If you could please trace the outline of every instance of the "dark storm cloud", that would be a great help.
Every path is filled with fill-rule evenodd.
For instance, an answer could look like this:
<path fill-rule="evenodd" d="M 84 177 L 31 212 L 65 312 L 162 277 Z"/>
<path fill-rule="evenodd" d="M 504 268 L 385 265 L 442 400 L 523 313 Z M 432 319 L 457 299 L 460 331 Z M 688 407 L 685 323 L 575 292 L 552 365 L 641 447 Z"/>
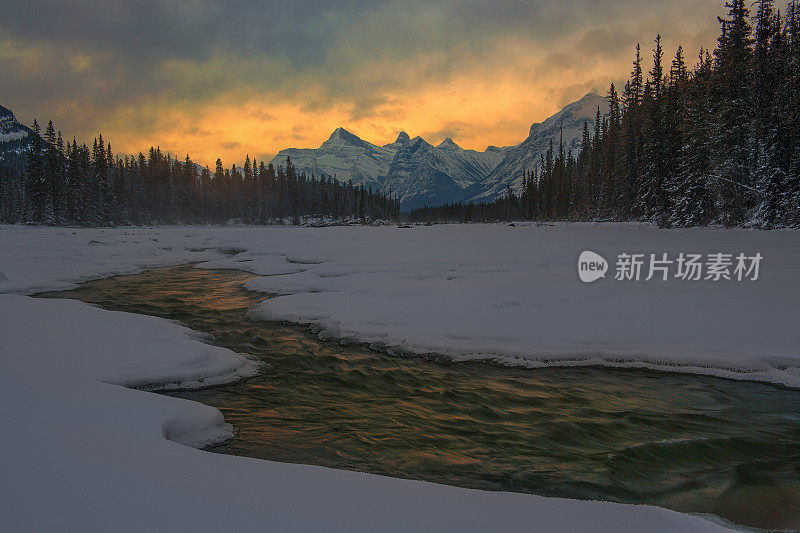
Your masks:
<path fill-rule="evenodd" d="M 11 1 L 4 7 L 0 27 L 12 37 L 34 41 L 38 39 L 65 44 L 79 44 L 98 52 L 109 51 L 141 62 L 154 61 L 167 57 L 203 59 L 217 46 L 226 46 L 236 50 L 263 53 L 285 54 L 301 62 L 316 58 L 324 47 L 324 2 L 289 2 L 223 1 L 189 0 L 184 2 L 153 0 L 119 0 L 113 1 L 81 0 L 73 3 L 60 0 L 46 0 L 31 2 Z"/>
<path fill-rule="evenodd" d="M 186 82 L 164 75 L 163 64 L 170 61 L 190 62 L 200 68 L 216 53 L 236 58 L 263 57 L 279 58 L 290 68 L 301 68 L 324 60 L 329 31 L 324 2 L 208 2 L 201 0 L 181 2 L 147 0 L 143 1 L 51 1 L 29 2 L 4 0 L 0 23 L 0 39 L 20 51 L 30 48 L 35 57 L 24 54 L 15 60 L 13 54 L 0 54 L 0 76 L 7 98 L 22 97 L 27 100 L 58 98 L 83 98 L 99 105 L 111 104 L 116 100 L 166 93 L 175 88 L 179 99 L 201 97 L 215 93 L 241 80 L 258 81 L 266 78 L 263 72 L 216 71 Z M 76 69 L 66 58 L 73 54 L 85 54 L 93 59 L 86 69 Z M 33 65 L 19 64 L 33 59 Z"/>
<path fill-rule="evenodd" d="M 33 1 L 3 0 L 0 36 L 22 44 L 44 43 L 109 57 L 108 63 L 124 60 L 125 66 L 97 65 L 97 74 L 113 83 L 125 73 L 124 82 L 133 82 L 133 93 L 152 83 L 157 84 L 158 67 L 166 60 L 183 60 L 202 64 L 217 52 L 237 57 L 266 57 L 280 59 L 290 71 L 280 73 L 291 78 L 294 70 L 307 71 L 318 65 L 320 73 L 334 76 L 367 59 L 405 60 L 422 53 L 462 54 L 461 60 L 443 60 L 426 66 L 424 76 L 444 76 L 470 60 L 469 55 L 491 53 L 496 40 L 521 35 L 542 43 L 571 34 L 581 38 L 575 29 L 584 27 L 588 20 L 601 27 L 628 14 L 645 12 L 662 4 L 687 4 L 686 0 L 677 2 L 589 0 L 554 2 L 549 0 L 489 2 L 453 0 L 396 2 L 358 1 L 335 2 L 321 1 L 191 0 L 187 1 L 131 0 Z M 606 47 L 622 38 L 600 28 L 588 44 Z M 230 71 L 228 79 L 265 80 L 265 73 Z M 344 84 L 339 78 L 332 85 Z"/>
<path fill-rule="evenodd" d="M 471 0 L 348 1 L 164 0 L 42 0 L 38 1 L 0 0 L 0 103 L 10 106 L 27 119 L 46 116 L 56 119 L 64 130 L 86 132 L 117 110 L 138 105 L 181 106 L 188 109 L 222 96 L 234 103 L 259 94 L 275 102 L 290 102 L 306 112 L 341 107 L 349 120 L 402 118 L 407 110 L 395 102 L 398 94 L 410 94 L 464 75 L 492 76 L 492 69 L 524 56 L 534 58 L 519 73 L 520 78 L 553 75 L 564 69 L 580 70 L 586 61 L 631 53 L 634 38 L 640 40 L 646 30 L 648 43 L 660 26 L 675 27 L 690 14 L 710 14 L 711 26 L 722 0 L 576 0 L 568 2 L 549 0 L 510 0 L 494 2 Z M 131 131 L 145 131 L 162 126 L 163 118 L 154 109 L 144 109 L 128 117 Z M 264 109 L 265 121 L 275 118 Z"/>

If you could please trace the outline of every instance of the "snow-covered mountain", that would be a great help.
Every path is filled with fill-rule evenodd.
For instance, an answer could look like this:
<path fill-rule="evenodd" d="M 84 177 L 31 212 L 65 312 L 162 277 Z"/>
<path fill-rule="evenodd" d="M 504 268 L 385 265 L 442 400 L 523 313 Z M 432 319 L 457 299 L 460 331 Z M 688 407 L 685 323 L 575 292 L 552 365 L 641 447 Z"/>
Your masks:
<path fill-rule="evenodd" d="M 437 146 L 433 146 L 419 136 L 398 149 L 390 166 L 388 174 L 381 188 L 381 192 L 399 198 L 401 207 L 405 209 L 446 204 L 460 199 L 466 190 L 480 181 L 493 170 L 502 157 L 502 150 L 493 149 L 482 152 L 462 149 L 449 137 Z"/>
<path fill-rule="evenodd" d="M 30 143 L 31 129 L 19 123 L 11 110 L 0 105 L 0 165 L 16 168 L 20 168 L 24 163 L 25 159 Z"/>
<path fill-rule="evenodd" d="M 464 188 L 453 178 L 455 173 L 462 182 L 475 183 L 476 179 L 480 179 L 480 175 L 475 175 L 478 169 L 465 163 L 461 166 L 468 168 L 455 169 L 463 161 L 450 157 L 451 152 L 434 147 L 421 138 L 417 137 L 398 150 L 393 160 L 387 177 L 380 190 L 388 195 L 398 197 L 403 209 L 411 209 L 425 205 L 441 205 L 460 195 Z"/>
<path fill-rule="evenodd" d="M 299 171 L 336 178 L 344 182 L 352 180 L 355 185 L 364 185 L 399 198 L 404 209 L 451 202 L 460 198 L 465 190 L 486 177 L 502 159 L 505 153 L 502 148 L 490 147 L 484 152 L 462 149 L 449 137 L 436 147 L 419 137 L 411 139 L 407 133 L 401 131 L 395 142 L 380 146 L 372 144 L 341 128 L 337 128 L 318 149 L 302 149 L 292 148 L 281 150 L 272 161 L 273 165 L 285 165 L 287 156 Z"/>
<path fill-rule="evenodd" d="M 285 166 L 287 157 L 291 159 L 294 166 L 300 171 L 321 176 L 335 177 L 342 182 L 352 180 L 355 185 L 371 186 L 375 189 L 379 189 L 388 171 L 389 166 L 396 152 L 394 145 L 401 142 L 405 134 L 400 135 L 397 142 L 383 147 L 374 145 L 340 127 L 335 130 L 328 139 L 318 149 L 303 149 L 291 148 L 282 150 L 272 159 L 272 164 Z"/>
<path fill-rule="evenodd" d="M 540 154 L 546 153 L 551 139 L 557 149 L 563 130 L 564 152 L 571 150 L 575 156 L 581 150 L 583 128 L 586 121 L 592 132 L 594 128 L 598 106 L 602 115 L 609 112 L 609 104 L 607 99 L 591 91 L 578 101 L 570 104 L 541 123 L 534 123 L 531 127 L 529 135 L 522 143 L 508 150 L 502 161 L 482 180 L 469 188 L 463 200 L 477 203 L 491 201 L 504 194 L 509 186 L 516 191 L 520 191 L 524 173 L 540 166 Z"/>
<path fill-rule="evenodd" d="M 532 124 L 528 138 L 516 146 L 502 148 L 490 145 L 484 152 L 462 149 L 449 137 L 436 147 L 419 137 L 412 139 L 402 131 L 395 142 L 381 146 L 374 145 L 341 128 L 337 130 L 317 149 L 302 149 L 292 148 L 281 150 L 271 163 L 284 166 L 288 156 L 299 170 L 321 176 L 335 177 L 344 183 L 351 179 L 355 185 L 363 184 L 386 194 L 398 197 L 404 210 L 461 201 L 488 202 L 505 194 L 508 187 L 518 191 L 521 187 L 524 172 L 532 170 L 540 165 L 540 154 L 546 151 L 552 139 L 556 147 L 563 131 L 565 150 L 580 151 L 584 121 L 593 131 L 598 106 L 602 115 L 609 111 L 607 99 L 595 93 L 589 93 L 578 101 L 568 105 L 544 122 Z"/>

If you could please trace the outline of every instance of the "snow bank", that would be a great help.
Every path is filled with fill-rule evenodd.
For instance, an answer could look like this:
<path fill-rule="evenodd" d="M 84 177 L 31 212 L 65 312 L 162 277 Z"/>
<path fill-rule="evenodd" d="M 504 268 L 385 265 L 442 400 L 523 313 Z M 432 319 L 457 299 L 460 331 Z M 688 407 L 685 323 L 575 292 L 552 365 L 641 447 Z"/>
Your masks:
<path fill-rule="evenodd" d="M 204 446 L 232 436 L 218 410 L 193 402 L 122 387 L 163 383 L 204 384 L 203 376 L 243 376 L 253 371 L 251 362 L 226 350 L 199 343 L 188 330 L 170 322 L 149 317 L 105 311 L 77 302 L 2 295 L 0 299 L 0 389 L 2 437 L 0 446 L 0 530 L 6 532 L 45 531 L 459 531 L 517 530 L 557 532 L 584 531 L 712 532 L 723 529 L 712 522 L 657 508 L 543 498 L 519 494 L 483 492 L 337 470 L 213 454 L 180 445 Z"/>
<path fill-rule="evenodd" d="M 453 225 L 427 227 L 223 228 L 184 227 L 104 230 L 0 227 L 0 245 L 5 252 L 0 260 L 0 292 L 24 292 L 69 286 L 77 281 L 154 266 L 204 260 L 207 268 L 239 268 L 264 276 L 249 283 L 250 288 L 281 296 L 266 300 L 254 312 L 257 317 L 312 324 L 323 337 L 368 342 L 390 350 L 447 355 L 457 360 L 480 359 L 527 367 L 597 365 L 704 374 L 800 387 L 800 290 L 796 277 L 800 256 L 800 233 L 713 229 L 659 230 L 651 226 L 574 224 L 553 226 Z M 597 251 L 613 263 L 618 253 L 760 253 L 764 256 L 759 281 L 681 281 L 617 282 L 611 278 L 586 285 L 577 278 L 577 258 L 582 250 Z"/>
<path fill-rule="evenodd" d="M 551 227 L 445 226 L 409 230 L 381 229 L 330 230 L 317 236 L 304 235 L 281 246 L 288 262 L 302 252 L 307 260 L 302 272 L 253 280 L 248 287 L 283 296 L 265 301 L 254 313 L 257 317 L 307 323 L 319 328 L 323 337 L 361 340 L 402 352 L 445 354 L 457 360 L 488 359 L 503 364 L 533 367 L 597 365 L 704 374 L 800 387 L 800 306 L 800 284 L 796 280 L 800 251 L 800 234 L 787 232 L 726 231 L 718 229 L 665 231 L 643 226 L 611 226 L 576 225 Z M 619 252 L 664 253 L 761 253 L 764 257 L 759 281 L 666 281 L 618 282 L 612 278 L 584 285 L 577 277 L 577 257 L 585 249 L 601 252 L 612 264 Z M 243 265 L 254 273 L 269 274 L 276 270 L 275 257 L 261 258 L 255 248 L 247 253 L 211 264 L 219 266 Z"/>

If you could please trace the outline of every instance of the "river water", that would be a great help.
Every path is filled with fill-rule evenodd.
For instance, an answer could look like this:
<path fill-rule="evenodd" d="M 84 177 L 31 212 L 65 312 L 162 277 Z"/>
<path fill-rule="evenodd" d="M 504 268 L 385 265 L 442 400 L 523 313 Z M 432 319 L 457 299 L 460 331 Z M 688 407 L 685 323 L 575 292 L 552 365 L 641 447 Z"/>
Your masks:
<path fill-rule="evenodd" d="M 713 513 L 735 523 L 767 529 L 800 529 L 800 392 L 766 385 L 691 375 L 594 368 L 513 369 L 482 363 L 441 363 L 417 357 L 394 357 L 361 345 L 321 341 L 306 328 L 282 323 L 250 320 L 247 310 L 268 296 L 243 289 L 252 274 L 181 266 L 89 282 L 77 289 L 42 296 L 74 298 L 110 309 L 166 317 L 213 336 L 214 342 L 267 363 L 260 375 L 241 383 L 195 391 L 168 393 L 218 407 L 236 430 L 236 438 L 212 452 L 334 467 L 468 487 L 621 502 L 654 504 L 686 512 Z"/>

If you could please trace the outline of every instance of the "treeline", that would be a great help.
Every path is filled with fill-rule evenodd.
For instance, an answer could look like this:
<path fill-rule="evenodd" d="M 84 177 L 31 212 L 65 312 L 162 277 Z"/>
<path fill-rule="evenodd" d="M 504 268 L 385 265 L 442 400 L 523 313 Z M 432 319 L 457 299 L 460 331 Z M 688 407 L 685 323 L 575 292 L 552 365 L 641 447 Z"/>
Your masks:
<path fill-rule="evenodd" d="M 519 198 L 509 187 L 505 195 L 490 203 L 452 203 L 442 206 L 418 208 L 403 216 L 408 222 L 472 223 L 523 220 L 523 214 Z"/>
<path fill-rule="evenodd" d="M 700 50 L 698 65 L 689 70 L 680 46 L 669 66 L 665 69 L 660 35 L 656 38 L 652 67 L 645 77 L 638 44 L 632 73 L 620 95 L 612 83 L 609 93 L 610 112 L 601 118 L 599 110 L 593 131 L 584 124 L 582 151 L 576 155 L 552 143 L 537 168 L 525 175 L 522 191 L 487 205 L 454 205 L 416 210 L 411 214 L 412 220 L 473 221 L 526 219 L 533 220 L 582 220 L 653 221 L 662 226 L 688 227 L 716 223 L 727 226 L 800 227 L 800 11 L 795 0 L 791 1 L 784 15 L 775 9 L 773 0 L 758 0 L 753 18 L 743 0 L 728 1 L 728 18 L 720 19 L 721 33 L 714 52 Z"/>
<path fill-rule="evenodd" d="M 660 36 L 656 38 L 652 65 L 646 74 L 638 44 L 631 75 L 621 92 L 612 84 L 609 91 L 610 112 L 601 117 L 599 109 L 593 130 L 585 123 L 581 151 L 577 155 L 552 142 L 538 165 L 524 176 L 522 189 L 488 204 L 457 204 L 415 210 L 406 217 L 412 221 L 582 220 L 653 221 L 662 226 L 685 227 L 712 224 L 761 227 L 800 227 L 800 10 L 793 0 L 782 15 L 771 0 L 756 0 L 753 16 L 743 0 L 730 0 L 715 51 L 701 50 L 696 66 L 688 68 L 681 46 L 666 67 Z M 243 167 L 224 168 L 218 159 L 214 172 L 153 149 L 137 158 L 112 156 L 111 147 L 98 137 L 91 148 L 73 141 L 65 144 L 50 122 L 42 136 L 35 123 L 26 168 L 21 172 L 0 169 L 0 223 L 107 225 L 165 223 L 224 223 L 230 221 L 259 224 L 317 216 L 366 221 L 376 219 L 398 220 L 399 202 L 368 189 L 299 173 L 289 161 L 278 168 L 248 159 Z"/>
<path fill-rule="evenodd" d="M 21 172 L 0 168 L 0 222 L 54 225 L 99 225 L 239 222 L 247 224 L 261 224 L 290 222 L 299 223 L 302 217 L 326 217 L 337 220 L 370 221 L 378 219 L 397 220 L 399 212 L 399 202 L 364 187 L 341 183 L 332 178 L 309 176 L 298 172 L 287 157 L 286 166 L 273 166 L 247 158 L 243 167 L 223 168 L 221 160 L 217 158 L 215 170 L 199 167 L 187 156 L 181 161 L 155 148 L 137 157 L 113 157 L 111 146 L 99 136 L 90 148 L 74 141 L 65 144 L 50 122 L 42 136 L 36 122 L 25 169 Z"/>

